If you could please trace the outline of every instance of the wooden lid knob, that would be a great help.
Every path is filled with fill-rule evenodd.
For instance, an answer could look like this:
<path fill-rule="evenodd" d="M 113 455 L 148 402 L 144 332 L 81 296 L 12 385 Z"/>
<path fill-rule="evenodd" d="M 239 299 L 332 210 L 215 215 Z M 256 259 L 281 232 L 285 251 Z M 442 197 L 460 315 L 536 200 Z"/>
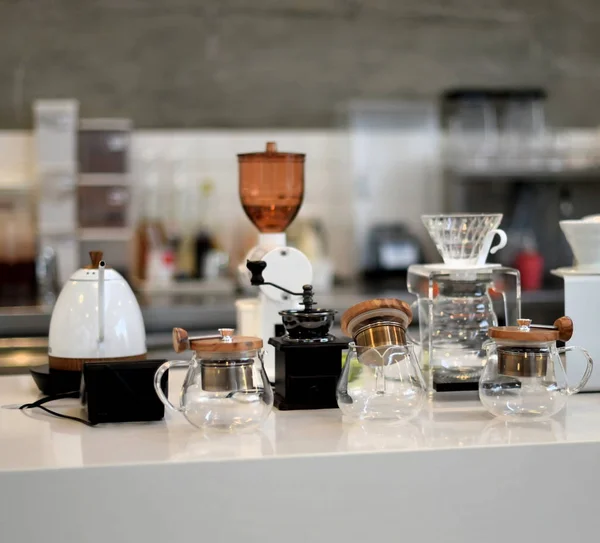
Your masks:
<path fill-rule="evenodd" d="M 172 333 L 172 337 L 173 347 L 176 353 L 180 353 L 190 349 L 190 345 L 188 333 L 187 331 L 181 328 L 174 328 Z"/>
<path fill-rule="evenodd" d="M 92 269 L 98 269 L 103 257 L 103 252 L 101 251 L 90 251 L 89 254 L 91 261 L 91 265 L 87 268 Z"/>
<path fill-rule="evenodd" d="M 564 316 L 557 319 L 554 323 L 554 325 L 558 331 L 558 339 L 562 341 L 566 341 L 570 340 L 573 334 L 573 321 L 568 316 Z"/>

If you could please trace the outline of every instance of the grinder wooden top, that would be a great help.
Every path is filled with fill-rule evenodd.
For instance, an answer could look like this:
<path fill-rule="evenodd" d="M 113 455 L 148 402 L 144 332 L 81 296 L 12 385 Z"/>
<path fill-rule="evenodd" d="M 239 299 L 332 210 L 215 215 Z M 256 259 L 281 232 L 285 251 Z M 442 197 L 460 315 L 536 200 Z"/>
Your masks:
<path fill-rule="evenodd" d="M 341 321 L 342 332 L 346 335 L 351 335 L 348 329 L 349 323 L 362 314 L 373 311 L 381 311 L 382 320 L 389 320 L 393 321 L 397 320 L 398 311 L 406 315 L 407 320 L 406 324 L 410 324 L 412 320 L 412 312 L 409 305 L 404 301 L 394 298 L 379 298 L 361 302 L 347 309 L 342 316 Z M 385 319 L 385 310 L 389 308 L 389 319 Z"/>
<path fill-rule="evenodd" d="M 519 319 L 519 326 L 490 327 L 488 334 L 490 338 L 530 342 L 549 342 L 558 340 L 567 341 L 573 336 L 573 322 L 568 316 L 562 316 L 554 322 L 554 327 L 537 328 L 535 324 L 531 324 L 531 321 L 526 319 Z M 520 325 L 528 326 L 528 329 L 521 329 Z"/>
<path fill-rule="evenodd" d="M 233 336 L 233 330 L 229 329 L 224 329 L 220 330 L 221 335 L 217 335 L 204 337 L 196 337 L 190 338 L 187 331 L 181 328 L 174 328 L 172 334 L 174 350 L 178 353 L 188 350 L 193 350 L 199 353 L 221 352 L 222 353 L 241 352 L 259 349 L 263 347 L 263 340 L 257 337 L 247 336 Z M 231 338 L 225 342 L 224 338 Z"/>

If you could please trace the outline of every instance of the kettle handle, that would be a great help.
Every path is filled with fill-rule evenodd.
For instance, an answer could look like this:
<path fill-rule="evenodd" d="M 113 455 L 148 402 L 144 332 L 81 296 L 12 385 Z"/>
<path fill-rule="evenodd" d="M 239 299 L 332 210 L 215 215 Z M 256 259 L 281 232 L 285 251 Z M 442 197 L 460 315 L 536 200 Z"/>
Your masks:
<path fill-rule="evenodd" d="M 174 412 L 182 412 L 182 407 L 176 408 L 164 393 L 161 386 L 162 378 L 165 372 L 172 367 L 182 367 L 191 365 L 191 361 L 175 360 L 164 362 L 157 370 L 154 377 L 154 387 L 158 397 L 167 408 Z"/>
<path fill-rule="evenodd" d="M 571 395 L 580 392 L 582 388 L 586 385 L 590 377 L 593 370 L 593 361 L 587 350 L 581 347 L 575 346 L 565 346 L 557 349 L 559 354 L 562 354 L 571 351 L 578 351 L 582 352 L 585 357 L 587 361 L 587 365 L 583 376 L 577 386 L 573 387 L 568 387 L 567 390 L 568 395 Z"/>
<path fill-rule="evenodd" d="M 105 336 L 105 271 L 106 264 L 102 259 L 98 265 L 98 343 L 100 344 L 104 342 Z"/>

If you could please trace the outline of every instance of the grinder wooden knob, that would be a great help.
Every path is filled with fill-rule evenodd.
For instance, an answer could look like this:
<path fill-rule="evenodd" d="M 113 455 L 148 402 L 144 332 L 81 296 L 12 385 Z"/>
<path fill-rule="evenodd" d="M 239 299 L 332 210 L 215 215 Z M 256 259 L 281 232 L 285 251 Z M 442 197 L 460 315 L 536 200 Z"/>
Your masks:
<path fill-rule="evenodd" d="M 176 353 L 180 353 L 190 349 L 190 345 L 189 336 L 187 331 L 181 328 L 174 328 L 172 333 L 172 337 L 173 347 Z"/>

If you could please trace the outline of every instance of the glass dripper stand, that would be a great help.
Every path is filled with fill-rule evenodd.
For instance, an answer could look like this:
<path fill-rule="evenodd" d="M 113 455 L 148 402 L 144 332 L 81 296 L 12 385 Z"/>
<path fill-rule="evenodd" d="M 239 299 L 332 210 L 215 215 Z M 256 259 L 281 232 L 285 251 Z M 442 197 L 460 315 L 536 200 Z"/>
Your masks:
<path fill-rule="evenodd" d="M 429 393 L 451 391 L 477 390 L 479 378 L 485 364 L 485 350 L 483 346 L 490 326 L 496 326 L 499 318 L 510 325 L 515 324 L 520 317 L 521 305 L 520 278 L 518 270 L 502 266 L 488 265 L 478 269 L 460 270 L 437 269 L 428 265 L 413 265 L 408 269 L 407 280 L 408 291 L 417 297 L 420 340 L 413 340 L 421 346 L 420 363 L 427 380 Z"/>

